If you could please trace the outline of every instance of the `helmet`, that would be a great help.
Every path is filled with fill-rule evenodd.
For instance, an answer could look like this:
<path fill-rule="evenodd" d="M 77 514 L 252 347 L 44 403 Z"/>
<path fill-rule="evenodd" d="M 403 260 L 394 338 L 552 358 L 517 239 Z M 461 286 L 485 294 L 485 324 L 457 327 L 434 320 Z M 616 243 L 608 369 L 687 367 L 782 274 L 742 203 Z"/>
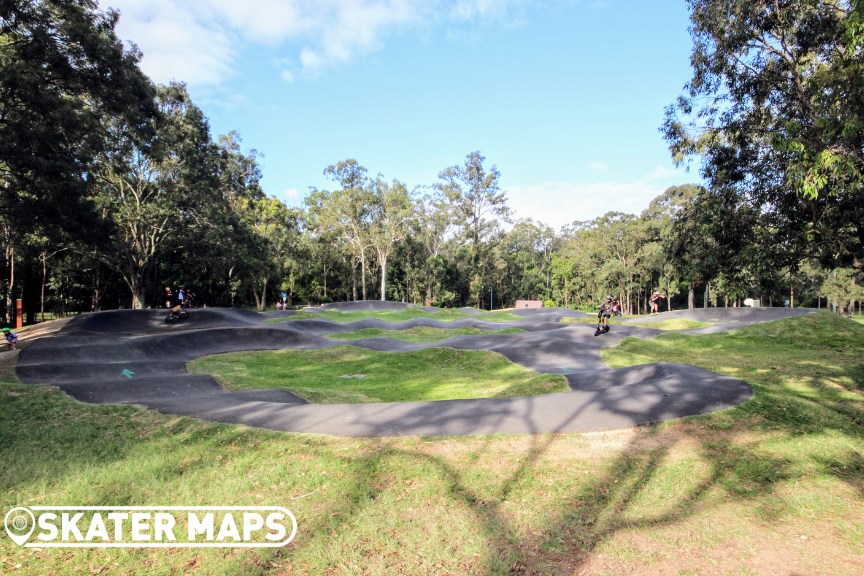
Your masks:
<path fill-rule="evenodd" d="M 610 294 L 611 295 L 607 295 L 606 299 L 608 300 L 612 300 L 613 298 L 614 297 Z"/>
<path fill-rule="evenodd" d="M 10 332 L 11 331 L 10 328 L 6 327 L 4 329 L 3 327 L 3 332 L 6 333 Z"/>

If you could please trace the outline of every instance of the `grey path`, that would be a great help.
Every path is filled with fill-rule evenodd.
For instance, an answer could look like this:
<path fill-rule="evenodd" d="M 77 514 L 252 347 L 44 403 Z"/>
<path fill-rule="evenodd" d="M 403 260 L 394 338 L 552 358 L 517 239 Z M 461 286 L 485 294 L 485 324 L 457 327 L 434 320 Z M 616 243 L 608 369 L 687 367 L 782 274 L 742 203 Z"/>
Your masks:
<path fill-rule="evenodd" d="M 233 309 L 194 309 L 188 322 L 166 325 L 163 310 L 112 311 L 83 315 L 72 320 L 54 336 L 40 339 L 21 352 L 16 372 L 24 383 L 55 385 L 80 401 L 95 403 L 136 403 L 167 413 L 293 432 L 320 433 L 347 436 L 450 435 L 604 430 L 632 426 L 724 409 L 745 402 L 753 393 L 746 383 L 682 364 L 654 364 L 611 370 L 600 359 L 600 346 L 613 344 L 625 336 L 652 337 L 660 331 L 617 321 L 609 334 L 594 338 L 594 324 L 560 324 L 560 317 L 586 315 L 563 309 L 527 309 L 516 312 L 524 318 L 514 323 L 488 323 L 478 317 L 449 322 L 421 318 L 395 324 L 369 319 L 346 325 L 316 318 L 271 324 L 265 321 L 290 312 L 263 314 Z M 347 343 L 326 338 L 326 334 L 372 327 L 403 329 L 415 326 L 499 328 L 519 327 L 524 333 L 452 338 L 442 343 L 418 345 L 380 337 L 351 342 L 375 350 L 399 351 L 438 346 L 499 352 L 510 360 L 540 372 L 565 374 L 572 391 L 532 397 L 399 403 L 312 405 L 282 389 L 226 393 L 212 377 L 186 373 L 185 362 L 201 356 L 229 351 L 279 349 L 315 349 Z M 717 323 L 695 332 L 713 332 L 810 312 L 804 309 L 743 309 L 739 308 L 672 312 L 648 319 L 656 321 L 675 316 Z M 341 309 L 399 309 L 405 304 L 365 302 L 332 306 Z"/>

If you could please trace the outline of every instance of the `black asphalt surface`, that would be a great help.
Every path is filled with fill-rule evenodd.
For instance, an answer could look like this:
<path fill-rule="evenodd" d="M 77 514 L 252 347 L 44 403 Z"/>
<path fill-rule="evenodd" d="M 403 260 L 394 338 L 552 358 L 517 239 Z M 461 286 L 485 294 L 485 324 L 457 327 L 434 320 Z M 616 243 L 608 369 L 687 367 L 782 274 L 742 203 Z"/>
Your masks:
<path fill-rule="evenodd" d="M 589 317 L 573 310 L 546 308 L 515 311 L 523 319 L 509 323 L 492 323 L 471 317 L 448 323 L 424 317 L 394 324 L 371 319 L 345 324 L 322 319 L 298 320 L 268 325 L 265 320 L 292 312 L 262 314 L 234 309 L 197 309 L 182 323 L 166 324 L 166 310 L 120 310 L 81 315 L 70 322 L 54 336 L 40 339 L 21 351 L 16 369 L 21 382 L 54 385 L 79 400 L 92 403 L 136 403 L 166 413 L 292 432 L 332 434 L 341 436 L 456 435 L 508 433 L 576 432 L 621 428 L 716 411 L 743 403 L 753 394 L 747 383 L 683 364 L 652 364 L 612 370 L 600 359 L 600 349 L 628 336 L 651 337 L 660 332 L 649 327 L 630 326 L 629 322 L 647 323 L 675 317 L 712 322 L 713 326 L 689 332 L 708 333 L 813 312 L 806 309 L 760 308 L 718 308 L 670 312 L 647 318 L 613 320 L 611 333 L 594 337 L 595 324 L 560 324 L 561 317 Z M 347 343 L 326 338 L 326 334 L 375 327 L 404 329 L 416 326 L 451 328 L 467 326 L 486 329 L 523 328 L 525 333 L 457 337 L 433 344 L 412 344 L 381 337 L 350 342 L 371 349 L 397 352 L 435 346 L 499 352 L 510 360 L 539 372 L 565 374 L 572 391 L 529 397 L 423 402 L 363 404 L 310 404 L 281 388 L 226 393 L 212 377 L 186 373 L 186 362 L 202 356 L 231 351 L 279 349 L 315 349 Z M 405 304 L 370 301 L 329 306 L 341 310 L 401 309 Z"/>

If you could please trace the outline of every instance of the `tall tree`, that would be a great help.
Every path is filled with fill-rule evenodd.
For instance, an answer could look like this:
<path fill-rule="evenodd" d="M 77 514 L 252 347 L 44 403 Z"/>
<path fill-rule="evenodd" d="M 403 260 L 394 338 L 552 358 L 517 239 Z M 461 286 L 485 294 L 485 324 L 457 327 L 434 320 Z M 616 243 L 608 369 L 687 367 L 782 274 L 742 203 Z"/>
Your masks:
<path fill-rule="evenodd" d="M 285 264 L 289 253 L 297 243 L 297 235 L 299 226 L 297 213 L 275 198 L 261 198 L 249 202 L 244 211 L 244 221 L 250 225 L 257 241 L 255 257 L 248 269 L 254 298 L 259 311 L 266 310 L 268 284 L 274 276 L 281 277 L 286 271 Z"/>
<path fill-rule="evenodd" d="M 480 308 L 483 288 L 482 269 L 483 260 L 488 256 L 488 247 L 485 242 L 498 227 L 500 221 L 509 222 L 511 212 L 507 204 L 506 194 L 499 188 L 500 173 L 494 164 L 488 171 L 484 166 L 485 158 L 479 151 L 468 153 L 463 164 L 452 166 L 439 173 L 438 188 L 446 195 L 453 206 L 470 252 L 470 297 Z"/>
<path fill-rule="evenodd" d="M 712 194 L 732 192 L 761 211 L 760 225 L 771 232 L 774 241 L 792 260 L 811 255 L 830 265 L 841 264 L 864 268 L 864 63 L 864 2 L 859 0 L 689 0 L 694 46 L 691 58 L 694 74 L 678 101 L 667 109 L 664 132 L 677 162 L 694 155 L 703 157 L 702 170 Z"/>
<path fill-rule="evenodd" d="M 448 202 L 447 197 L 441 190 L 433 187 L 430 191 L 423 195 L 419 202 L 418 209 L 415 215 L 415 223 L 417 230 L 416 238 L 425 250 L 425 264 L 424 268 L 425 282 L 425 297 L 430 303 L 439 301 L 446 264 L 447 241 L 452 235 L 456 227 L 451 206 Z"/>
<path fill-rule="evenodd" d="M 37 231 L 53 242 L 71 233 L 82 236 L 95 229 L 96 211 L 85 199 L 91 183 L 93 161 L 106 144 L 104 128 L 110 118 L 122 122 L 131 133 L 143 133 L 155 111 L 152 84 L 138 68 L 138 51 L 125 49 L 114 33 L 117 12 L 98 12 L 96 1 L 71 2 L 60 0 L 9 0 L 0 4 L 0 223 L 9 274 L 5 292 L 7 306 L 16 295 L 18 281 L 14 274 L 19 239 L 28 231 Z"/>
<path fill-rule="evenodd" d="M 87 193 L 93 160 L 110 142 L 105 137 L 106 120 L 114 118 L 132 133 L 146 132 L 149 119 L 156 113 L 153 86 L 137 65 L 139 54 L 135 49 L 126 50 L 113 31 L 119 17 L 115 11 L 98 12 L 95 0 L 11 0 L 0 3 L 0 215 L 12 221 L 26 216 L 28 228 L 41 225 L 46 234 L 75 227 L 82 230 L 81 220 L 93 215 L 92 206 L 81 202 Z"/>
<path fill-rule="evenodd" d="M 369 243 L 370 209 L 371 204 L 368 189 L 367 170 L 354 159 L 349 159 L 326 167 L 324 174 L 340 184 L 342 189 L 328 196 L 318 215 L 318 221 L 324 228 L 336 233 L 350 248 L 355 260 L 360 266 L 362 299 L 367 300 L 366 281 Z M 356 282 L 354 278 L 355 266 L 352 266 L 352 281 L 353 299 L 357 300 Z"/>
<path fill-rule="evenodd" d="M 183 86 L 175 85 L 159 90 L 161 116 L 154 139 L 144 148 L 129 138 L 122 125 L 115 128 L 114 151 L 107 155 L 99 170 L 96 201 L 111 229 L 99 252 L 101 260 L 120 274 L 130 290 L 132 307 L 139 308 L 146 305 L 147 281 L 157 262 L 157 257 L 168 241 L 191 226 L 202 223 L 204 205 L 218 198 L 218 183 L 215 179 L 218 156 L 210 140 L 207 122 L 200 110 L 192 102 Z"/>
<path fill-rule="evenodd" d="M 405 239 L 408 229 L 408 223 L 414 206 L 406 186 L 397 180 L 389 185 L 380 175 L 371 185 L 371 212 L 370 243 L 375 252 L 380 271 L 380 300 L 386 301 L 386 285 L 388 260 L 397 244 Z"/>

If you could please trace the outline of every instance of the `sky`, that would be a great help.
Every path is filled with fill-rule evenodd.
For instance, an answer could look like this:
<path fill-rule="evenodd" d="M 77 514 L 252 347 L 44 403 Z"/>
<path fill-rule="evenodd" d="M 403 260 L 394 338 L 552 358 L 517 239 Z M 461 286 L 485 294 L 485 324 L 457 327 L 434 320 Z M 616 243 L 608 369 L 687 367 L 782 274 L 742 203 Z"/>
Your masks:
<path fill-rule="evenodd" d="M 517 217 L 543 222 L 556 229 L 573 222 L 593 219 L 611 210 L 637 214 L 669 186 L 700 181 L 696 169 L 675 168 L 660 131 L 665 107 L 673 102 L 691 76 L 689 14 L 683 0 L 235 0 L 100 0 L 100 7 L 120 10 L 117 36 L 138 46 L 142 54 L 141 67 L 156 83 L 183 82 L 210 122 L 212 137 L 238 131 L 245 151 L 259 152 L 264 192 L 297 207 L 311 188 L 332 190 L 339 187 L 322 173 L 327 166 L 349 158 L 389 181 L 398 179 L 410 188 L 435 184 L 442 169 L 464 163 L 467 154 L 480 150 L 487 169 L 496 166 L 501 175 L 499 183 Z"/>

